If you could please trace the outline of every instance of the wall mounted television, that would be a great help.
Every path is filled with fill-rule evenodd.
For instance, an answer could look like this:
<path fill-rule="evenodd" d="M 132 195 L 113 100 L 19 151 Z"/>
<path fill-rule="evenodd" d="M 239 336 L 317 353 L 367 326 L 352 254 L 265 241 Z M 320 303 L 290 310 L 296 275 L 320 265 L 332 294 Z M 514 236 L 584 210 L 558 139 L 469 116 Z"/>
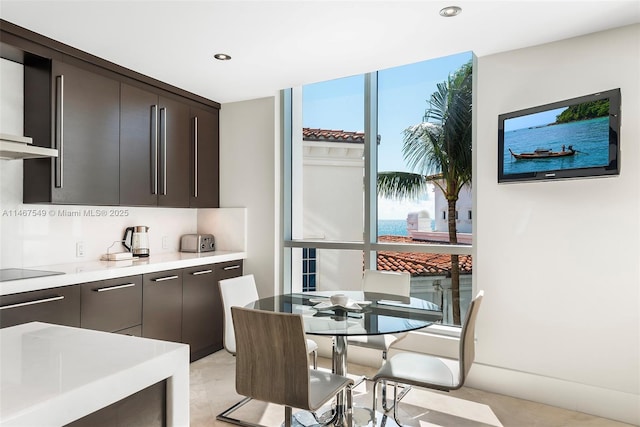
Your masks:
<path fill-rule="evenodd" d="M 532 181 L 618 175 L 620 170 L 619 130 L 620 126 L 620 105 L 621 99 L 620 88 L 606 91 L 499 115 L 498 134 L 498 182 Z"/>

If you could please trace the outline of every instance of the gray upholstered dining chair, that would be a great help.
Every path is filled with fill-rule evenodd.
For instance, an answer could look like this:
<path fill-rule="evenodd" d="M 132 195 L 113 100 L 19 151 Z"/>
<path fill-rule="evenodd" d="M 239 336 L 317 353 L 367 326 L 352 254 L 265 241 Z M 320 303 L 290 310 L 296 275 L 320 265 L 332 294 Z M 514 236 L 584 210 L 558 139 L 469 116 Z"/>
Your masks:
<path fill-rule="evenodd" d="M 306 341 L 302 316 L 298 314 L 271 312 L 239 307 L 231 307 L 236 335 L 236 391 L 240 394 L 260 401 L 285 405 L 285 426 L 292 426 L 292 407 L 315 412 L 342 390 L 347 393 L 347 425 L 352 426 L 351 412 L 353 380 L 343 376 L 308 368 Z"/>
<path fill-rule="evenodd" d="M 479 291 L 477 295 L 471 302 L 462 328 L 459 345 L 459 356 L 457 360 L 416 353 L 399 353 L 388 360 L 372 378 L 374 382 L 373 395 L 373 407 L 374 413 L 376 408 L 376 390 L 378 382 L 385 380 L 395 382 L 394 391 L 393 417 L 398 425 L 402 425 L 398 419 L 397 410 L 399 403 L 397 388 L 398 384 L 402 384 L 445 391 L 456 390 L 463 386 L 475 357 L 475 327 L 478 311 L 484 295 L 484 291 Z"/>
<path fill-rule="evenodd" d="M 393 272 L 365 269 L 363 276 L 363 282 L 362 287 L 364 292 L 391 294 L 398 295 L 404 297 L 410 297 L 410 281 L 411 277 L 408 272 Z M 400 334 L 369 335 L 355 336 L 349 336 L 347 340 L 349 345 L 357 346 L 382 351 L 382 363 L 386 362 L 389 349 L 391 345 L 407 336 L 407 332 Z M 387 396 L 386 385 L 383 380 L 382 393 L 382 404 L 385 411 L 391 408 L 387 404 Z"/>
<path fill-rule="evenodd" d="M 232 319 L 231 307 L 236 306 L 243 307 L 259 298 L 254 276 L 251 274 L 218 281 L 224 312 L 224 326 L 223 343 L 226 350 L 231 354 L 236 355 L 236 343 L 234 327 Z M 225 415 L 236 410 L 250 401 L 251 397 L 246 397 L 235 404 L 218 415 L 217 419 L 229 422 L 234 422 Z M 317 369 L 317 345 L 315 341 L 311 340 L 306 340 L 306 349 L 313 357 L 313 367 Z"/>

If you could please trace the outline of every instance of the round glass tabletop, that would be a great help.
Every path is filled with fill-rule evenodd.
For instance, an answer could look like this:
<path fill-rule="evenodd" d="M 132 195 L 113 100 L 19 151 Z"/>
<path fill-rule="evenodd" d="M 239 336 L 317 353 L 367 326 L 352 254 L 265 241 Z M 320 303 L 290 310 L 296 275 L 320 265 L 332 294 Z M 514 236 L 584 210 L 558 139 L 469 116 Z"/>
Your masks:
<path fill-rule="evenodd" d="M 426 327 L 442 319 L 442 313 L 436 304 L 414 297 L 405 297 L 397 295 L 356 291 L 332 291 L 328 292 L 316 292 L 281 295 L 265 298 L 250 303 L 245 307 L 263 310 L 302 314 L 306 332 L 312 335 L 350 336 L 365 335 L 376 335 L 405 332 Z M 349 300 L 339 305 L 331 302 L 330 297 L 336 294 L 344 294 Z"/>

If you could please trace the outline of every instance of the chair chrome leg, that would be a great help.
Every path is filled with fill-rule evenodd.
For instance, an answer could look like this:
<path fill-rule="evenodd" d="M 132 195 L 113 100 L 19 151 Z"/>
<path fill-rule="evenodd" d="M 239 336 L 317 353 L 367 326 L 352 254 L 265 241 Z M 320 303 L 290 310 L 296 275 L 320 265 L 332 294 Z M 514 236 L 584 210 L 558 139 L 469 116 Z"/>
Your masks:
<path fill-rule="evenodd" d="M 313 361 L 312 363 L 313 369 L 317 369 L 317 358 L 318 360 L 317 350 L 312 351 Z"/>
<path fill-rule="evenodd" d="M 393 417 L 397 425 L 402 427 L 403 425 L 399 420 L 398 418 L 397 409 L 399 406 L 399 401 L 400 401 L 397 394 L 397 390 L 398 386 L 397 384 L 398 383 L 394 384 L 394 398 L 393 413 Z M 406 394 L 405 392 L 403 395 Z"/>
<path fill-rule="evenodd" d="M 217 415 L 216 418 L 217 420 L 241 426 L 248 427 L 263 427 L 263 426 L 245 421 L 235 418 L 230 417 L 229 414 L 240 408 L 253 399 L 246 397 L 229 408 Z"/>
<path fill-rule="evenodd" d="M 402 400 L 406 394 L 413 388 L 409 385 L 399 385 L 402 389 L 400 393 L 397 396 L 397 401 L 394 397 L 394 403 L 390 406 L 388 405 L 386 397 L 387 394 L 386 391 L 387 386 L 386 381 L 382 380 L 382 404 L 384 412 L 387 413 L 393 409 L 396 403 Z M 394 384 L 394 395 L 398 386 L 397 384 Z"/>
<path fill-rule="evenodd" d="M 381 382 L 381 386 L 382 388 L 381 393 L 382 407 L 385 413 L 390 412 L 388 411 L 394 407 L 392 406 L 388 407 L 387 398 L 387 384 L 386 380 L 383 379 Z M 387 361 L 387 351 L 383 349 L 382 354 L 383 363 L 384 365 Z"/>
<path fill-rule="evenodd" d="M 374 381 L 372 389 L 373 402 L 372 403 L 372 414 L 373 412 L 372 419 L 372 425 L 375 426 L 377 422 L 376 417 L 377 401 L 376 396 L 376 392 L 378 383 Z"/>
<path fill-rule="evenodd" d="M 347 425 L 348 427 L 352 427 L 353 425 L 353 390 L 352 386 L 348 386 L 346 391 L 347 395 L 347 408 L 346 419 Z"/>

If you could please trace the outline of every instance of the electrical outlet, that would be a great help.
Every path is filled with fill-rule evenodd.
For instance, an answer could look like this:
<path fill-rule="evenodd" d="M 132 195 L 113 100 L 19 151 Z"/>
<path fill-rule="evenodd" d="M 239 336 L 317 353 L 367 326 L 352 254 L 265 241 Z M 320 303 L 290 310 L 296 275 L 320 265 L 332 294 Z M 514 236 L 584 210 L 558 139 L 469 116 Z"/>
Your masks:
<path fill-rule="evenodd" d="M 80 241 L 76 243 L 76 257 L 84 257 L 85 253 L 84 243 L 81 241 Z"/>
<path fill-rule="evenodd" d="M 169 245 L 168 238 L 168 236 L 163 236 L 162 239 L 162 249 L 168 249 Z"/>

